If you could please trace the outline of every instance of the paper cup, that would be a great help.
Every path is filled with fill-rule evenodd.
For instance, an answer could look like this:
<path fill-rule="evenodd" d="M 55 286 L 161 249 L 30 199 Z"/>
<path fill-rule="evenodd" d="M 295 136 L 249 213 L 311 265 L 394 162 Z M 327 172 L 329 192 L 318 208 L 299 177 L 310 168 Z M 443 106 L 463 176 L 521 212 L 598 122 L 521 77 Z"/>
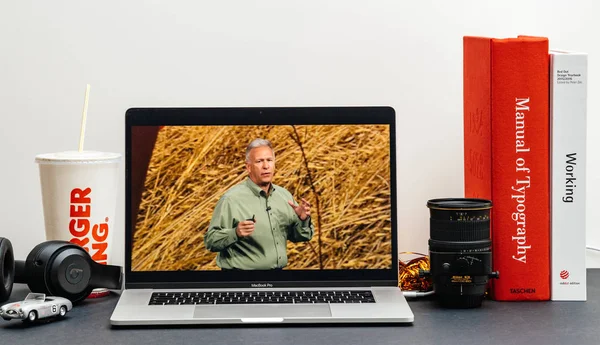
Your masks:
<path fill-rule="evenodd" d="M 116 209 L 118 181 L 118 166 L 121 160 L 121 154 L 113 153 L 90 151 L 79 152 L 75 151 L 68 151 L 36 155 L 35 160 L 39 167 L 45 227 L 46 240 L 64 240 L 80 245 L 90 254 L 93 260 L 101 264 L 110 264 L 113 260 L 113 227 Z"/>

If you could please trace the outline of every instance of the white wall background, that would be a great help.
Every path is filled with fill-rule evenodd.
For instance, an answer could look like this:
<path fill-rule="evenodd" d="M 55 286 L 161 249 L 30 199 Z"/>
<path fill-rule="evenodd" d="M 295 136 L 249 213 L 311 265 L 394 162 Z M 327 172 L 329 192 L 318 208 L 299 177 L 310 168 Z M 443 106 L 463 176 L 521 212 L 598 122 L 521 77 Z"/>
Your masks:
<path fill-rule="evenodd" d="M 0 236 L 11 238 L 18 259 L 23 259 L 34 245 L 44 240 L 43 220 L 38 171 L 33 159 L 37 153 L 77 149 L 85 83 L 92 84 L 85 149 L 124 153 L 124 111 L 132 106 L 280 106 L 303 105 L 392 105 L 399 115 L 398 128 L 400 251 L 427 252 L 428 218 L 427 199 L 463 196 L 462 93 L 462 35 L 506 37 L 522 34 L 548 36 L 551 47 L 589 52 L 588 149 L 588 245 L 600 246 L 600 224 L 595 216 L 600 208 L 599 108 L 600 50 L 595 33 L 600 32 L 600 5 L 594 1 L 377 1 L 373 0 L 233 1 L 132 0 L 126 1 L 18 1 L 0 0 L 0 151 L 3 163 L 0 172 Z M 116 221 L 117 251 L 123 252 L 124 195 L 120 195 Z M 589 267 L 600 267 L 600 254 L 588 253 Z M 122 254 L 112 263 L 123 264 Z"/>

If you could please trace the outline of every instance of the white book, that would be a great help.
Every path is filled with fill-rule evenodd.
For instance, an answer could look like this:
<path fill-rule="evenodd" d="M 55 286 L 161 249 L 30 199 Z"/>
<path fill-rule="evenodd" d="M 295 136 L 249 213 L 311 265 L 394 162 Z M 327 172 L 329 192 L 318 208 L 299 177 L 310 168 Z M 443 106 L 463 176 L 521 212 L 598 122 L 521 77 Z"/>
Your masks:
<path fill-rule="evenodd" d="M 581 53 L 550 50 L 550 112 L 551 134 L 551 278 L 551 300 L 564 301 L 583 301 L 587 300 L 586 281 L 586 135 L 587 99 L 587 53 Z"/>

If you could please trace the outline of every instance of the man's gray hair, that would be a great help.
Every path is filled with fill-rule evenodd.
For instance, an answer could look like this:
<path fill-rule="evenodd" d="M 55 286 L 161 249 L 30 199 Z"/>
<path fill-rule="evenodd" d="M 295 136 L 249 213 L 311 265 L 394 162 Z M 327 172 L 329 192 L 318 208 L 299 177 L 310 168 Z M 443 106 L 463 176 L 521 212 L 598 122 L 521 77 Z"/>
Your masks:
<path fill-rule="evenodd" d="M 246 149 L 245 155 L 246 157 L 246 162 L 250 162 L 250 151 L 255 148 L 266 146 L 270 148 L 273 153 L 273 158 L 275 155 L 271 142 L 267 139 L 257 138 L 250 142 Z"/>

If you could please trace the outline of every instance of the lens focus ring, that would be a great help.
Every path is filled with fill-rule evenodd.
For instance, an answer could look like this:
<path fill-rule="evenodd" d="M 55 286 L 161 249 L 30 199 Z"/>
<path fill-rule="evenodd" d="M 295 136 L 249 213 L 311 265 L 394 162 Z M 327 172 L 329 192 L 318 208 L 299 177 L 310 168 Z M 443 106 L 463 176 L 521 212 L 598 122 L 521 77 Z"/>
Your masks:
<path fill-rule="evenodd" d="M 491 240 L 484 240 L 463 242 L 441 241 L 430 239 L 428 242 L 431 251 L 452 252 L 486 252 L 491 250 Z"/>
<path fill-rule="evenodd" d="M 488 239 L 490 238 L 490 219 L 481 220 L 461 221 L 442 220 L 430 218 L 430 238 L 437 240 L 448 241 L 476 241 Z"/>

